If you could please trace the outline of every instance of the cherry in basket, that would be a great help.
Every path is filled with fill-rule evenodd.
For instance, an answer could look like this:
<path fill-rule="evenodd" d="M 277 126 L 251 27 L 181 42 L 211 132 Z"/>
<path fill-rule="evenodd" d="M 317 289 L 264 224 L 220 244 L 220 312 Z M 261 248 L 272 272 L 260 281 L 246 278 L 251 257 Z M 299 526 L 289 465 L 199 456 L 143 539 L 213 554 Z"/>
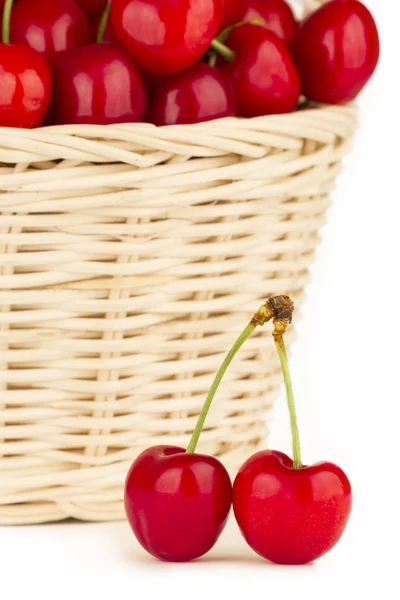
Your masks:
<path fill-rule="evenodd" d="M 303 92 L 308 99 L 316 102 L 336 104 L 348 102 L 354 99 L 364 87 L 374 72 L 378 62 L 380 50 L 378 31 L 374 20 L 368 9 L 357 0 L 332 0 L 314 13 L 303 23 L 291 46 L 291 49 L 302 79 Z"/>
<path fill-rule="evenodd" d="M 187 449 L 168 446 L 156 446 L 144 451 L 133 464 L 127 476 L 125 488 L 125 509 L 131 527 L 140 544 L 152 555 L 162 560 L 179 562 L 192 560 L 203 555 L 213 547 L 225 526 L 231 506 L 232 488 L 229 476 L 225 468 L 216 458 L 196 453 L 196 448 L 212 402 L 223 377 L 236 354 L 255 329 L 274 317 L 274 313 L 266 303 L 257 312 L 231 348 L 216 375 L 206 399 Z"/>
<path fill-rule="evenodd" d="M 236 93 L 238 104 L 238 114 L 243 117 L 255 117 L 270 114 L 288 113 L 294 111 L 298 105 L 301 85 L 298 73 L 286 44 L 273 33 L 259 25 L 246 23 L 231 32 L 224 44 L 218 40 L 214 40 L 212 44 L 213 49 L 221 54 L 225 60 L 219 62 L 221 71 L 229 78 L 232 83 Z"/>
<path fill-rule="evenodd" d="M 117 38 L 140 69 L 157 74 L 172 74 L 185 69 L 200 60 L 209 47 L 212 40 L 219 31 L 223 15 L 223 0 L 208 0 L 204 3 L 197 0 L 176 0 L 172 2 L 168 0 L 113 0 L 111 6 L 111 17 L 113 30 Z"/>
<path fill-rule="evenodd" d="M 347 476 L 338 466 L 328 462 L 322 462 L 309 466 L 302 465 L 296 414 L 289 368 L 283 336 L 292 317 L 293 305 L 289 297 L 272 298 L 267 304 L 275 314 L 274 320 L 275 328 L 273 333 L 279 356 L 286 386 L 293 438 L 293 460 L 283 453 L 271 450 L 259 452 L 247 460 L 239 471 L 233 486 L 233 508 L 239 526 L 246 541 L 261 556 L 276 563 L 285 564 L 304 564 L 319 558 L 333 548 L 343 534 L 351 511 L 352 499 L 351 487 Z"/>
<path fill-rule="evenodd" d="M 148 116 L 148 120 L 157 125 L 191 124 L 236 115 L 237 110 L 235 93 L 231 84 L 227 77 L 216 69 L 204 63 L 197 63 L 188 69 L 165 78 L 156 87 L 150 97 Z"/>
<path fill-rule="evenodd" d="M 65 54 L 72 49 L 89 44 L 93 41 L 92 27 L 87 17 L 73 0 L 23 0 L 19 0 L 13 7 L 10 29 L 10 36 L 12 42 L 28 45 L 45 56 L 49 63 L 53 65 Z"/>
<path fill-rule="evenodd" d="M 243 18 L 243 22 L 258 22 L 277 35 L 287 43 L 293 38 L 297 31 L 299 26 L 292 10 L 288 3 L 283 0 L 249 0 L 249 4 L 248 9 Z"/>
<path fill-rule="evenodd" d="M 54 80 L 51 119 L 57 124 L 95 124 L 102 125 L 143 121 L 146 113 L 147 96 L 143 80 L 138 70 L 128 57 L 120 48 L 108 43 L 103 43 L 110 6 L 106 6 L 98 31 L 98 43 L 73 50 L 61 59 L 56 65 L 53 71 Z"/>
<path fill-rule="evenodd" d="M 50 68 L 44 57 L 28 46 L 16 44 L 10 44 L 10 18 L 13 0 L 6 0 L 4 5 L 3 24 L 3 41 L 0 45 L 0 126 L 23 128 L 33 128 L 39 126 L 44 119 L 48 109 L 50 101 L 52 80 Z"/>
<path fill-rule="evenodd" d="M 55 124 L 96 124 L 103 125 L 117 123 L 140 122 L 144 120 L 146 109 L 146 93 L 143 81 L 137 69 L 122 50 L 110 44 L 94 44 L 72 51 L 58 62 L 53 72 L 54 79 L 53 96 L 51 111 Z"/>

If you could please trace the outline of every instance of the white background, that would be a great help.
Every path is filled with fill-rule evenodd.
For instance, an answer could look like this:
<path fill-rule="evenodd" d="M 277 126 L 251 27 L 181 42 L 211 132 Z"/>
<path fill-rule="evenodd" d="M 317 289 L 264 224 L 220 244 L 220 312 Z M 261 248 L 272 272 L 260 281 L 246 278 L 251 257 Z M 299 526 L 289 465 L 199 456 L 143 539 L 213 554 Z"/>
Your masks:
<path fill-rule="evenodd" d="M 399 188 L 400 166 L 400 67 L 399 32 L 400 8 L 397 2 L 386 0 L 367 0 L 379 24 L 382 43 L 382 59 L 376 76 L 360 99 L 361 125 L 353 151 L 340 178 L 308 291 L 308 298 L 301 315 L 296 315 L 298 339 L 292 350 L 292 365 L 302 440 L 304 463 L 326 459 L 336 462 L 347 471 L 354 488 L 354 508 L 348 530 L 335 550 L 315 564 L 303 567 L 278 567 L 263 561 L 246 548 L 232 520 L 219 545 L 205 559 L 186 565 L 163 564 L 148 557 L 138 547 L 126 524 L 66 524 L 0 529 L 0 596 L 8 600 L 30 599 L 57 600 L 61 598 L 94 599 L 172 598 L 176 600 L 205 597 L 241 598 L 247 596 L 284 600 L 290 598 L 307 599 L 346 598 L 381 595 L 391 600 L 400 596 L 398 578 L 400 519 L 399 499 L 400 443 L 398 374 L 400 370 L 399 351 L 399 319 L 400 197 Z M 290 438 L 285 401 L 282 395 L 275 407 L 270 446 L 290 452 Z"/>

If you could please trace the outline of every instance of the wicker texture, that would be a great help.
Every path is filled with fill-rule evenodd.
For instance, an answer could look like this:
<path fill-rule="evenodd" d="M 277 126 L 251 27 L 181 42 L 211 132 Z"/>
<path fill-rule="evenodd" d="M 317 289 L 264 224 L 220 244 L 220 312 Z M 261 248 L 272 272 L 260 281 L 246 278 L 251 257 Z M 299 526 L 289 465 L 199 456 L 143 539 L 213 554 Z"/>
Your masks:
<path fill-rule="evenodd" d="M 144 124 L 107 127 L 69 126 L 28 131 L 0 129 L 0 523 L 30 523 L 75 518 L 93 520 L 119 519 L 123 516 L 122 485 L 132 459 L 146 446 L 161 443 L 186 444 L 215 372 L 228 348 L 254 311 L 269 295 L 285 292 L 298 301 L 305 286 L 333 185 L 357 124 L 354 106 L 316 108 L 292 114 L 247 120 L 230 119 L 192 126 L 157 128 Z M 222 384 L 198 449 L 219 456 L 232 471 L 265 439 L 265 416 L 281 381 L 271 337 L 260 331 L 243 348 Z"/>

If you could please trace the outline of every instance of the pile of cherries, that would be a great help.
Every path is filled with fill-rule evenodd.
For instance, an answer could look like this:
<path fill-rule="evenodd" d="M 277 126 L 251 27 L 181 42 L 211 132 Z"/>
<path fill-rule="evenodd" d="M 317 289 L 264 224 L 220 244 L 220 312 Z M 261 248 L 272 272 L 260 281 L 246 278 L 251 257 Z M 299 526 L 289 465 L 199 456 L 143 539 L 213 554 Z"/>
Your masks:
<path fill-rule="evenodd" d="M 335 464 L 323 461 L 308 467 L 302 464 L 298 427 L 291 379 L 283 335 L 292 319 L 293 304 L 289 296 L 277 296 L 268 300 L 254 315 L 225 358 L 213 382 L 187 449 L 173 446 L 155 446 L 144 451 L 133 464 L 126 479 L 125 494 L 126 513 L 133 532 L 144 549 L 160 560 L 179 562 L 193 560 L 205 554 L 214 546 L 225 526 L 232 504 L 238 525 L 249 546 L 262 557 L 279 564 L 304 564 L 315 560 L 333 548 L 344 532 L 352 506 L 351 486 L 345 473 Z M 274 327 L 273 333 L 286 387 L 293 442 L 293 459 L 279 451 L 267 450 L 259 452 L 248 459 L 238 472 L 233 485 L 223 464 L 215 458 L 195 452 L 210 406 L 223 377 L 235 355 L 255 329 L 273 319 Z"/>
<path fill-rule="evenodd" d="M 3 17 L 0 50 L 0 126 L 32 128 L 45 124 L 106 124 L 148 121 L 157 125 L 190 124 L 228 116 L 251 117 L 295 111 L 306 100 L 321 103 L 343 103 L 353 100 L 371 77 L 379 59 L 379 38 L 374 20 L 367 8 L 357 0 L 331 0 L 302 23 L 297 22 L 289 5 L 281 0 L 109 0 L 0 0 Z"/>

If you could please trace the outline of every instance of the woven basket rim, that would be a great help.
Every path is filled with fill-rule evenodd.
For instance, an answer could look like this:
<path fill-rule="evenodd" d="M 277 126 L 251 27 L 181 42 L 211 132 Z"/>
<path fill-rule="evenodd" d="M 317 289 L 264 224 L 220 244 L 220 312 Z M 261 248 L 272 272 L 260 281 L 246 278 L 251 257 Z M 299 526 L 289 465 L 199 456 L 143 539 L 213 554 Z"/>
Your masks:
<path fill-rule="evenodd" d="M 272 121 L 278 119 L 283 119 L 288 120 L 301 115 L 309 115 L 317 111 L 327 111 L 331 112 L 338 111 L 345 111 L 351 108 L 357 109 L 357 105 L 354 101 L 349 103 L 333 105 L 332 104 L 312 103 L 308 106 L 302 109 L 288 113 L 263 115 L 249 118 L 241 117 L 226 117 L 219 119 L 214 119 L 193 124 L 183 124 L 159 126 L 146 122 L 124 122 L 106 125 L 100 124 L 77 124 L 45 125 L 32 129 L 27 129 L 11 127 L 0 127 L 0 132 L 8 131 L 18 135 L 22 132 L 49 131 L 60 132 L 67 129 L 74 128 L 102 128 L 109 129 L 111 128 L 126 127 L 166 131 L 173 131 L 174 129 L 212 127 L 213 125 L 231 122 L 232 124 L 245 123 L 257 123 L 261 120 Z"/>

